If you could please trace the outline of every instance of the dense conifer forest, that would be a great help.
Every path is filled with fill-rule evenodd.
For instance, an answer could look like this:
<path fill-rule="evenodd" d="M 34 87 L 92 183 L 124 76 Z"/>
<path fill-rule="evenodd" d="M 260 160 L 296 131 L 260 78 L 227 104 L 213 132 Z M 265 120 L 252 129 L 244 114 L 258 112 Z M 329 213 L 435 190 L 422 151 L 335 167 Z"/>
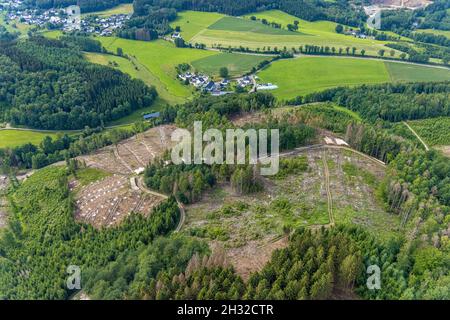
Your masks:
<path fill-rule="evenodd" d="M 140 120 L 124 128 L 107 128 L 108 124 L 152 105 L 158 94 L 155 88 L 114 68 L 91 63 L 84 56 L 110 54 L 95 37 L 66 33 L 57 40 L 44 37 L 33 31 L 25 37 L 0 25 L 0 124 L 37 129 L 78 130 L 75 135 L 68 132 L 45 137 L 40 143 L 31 143 L 0 149 L 0 182 L 8 181 L 8 187 L 0 191 L 0 209 L 7 208 L 7 218 L 0 230 L 0 300 L 25 299 L 74 299 L 81 293 L 92 299 L 194 299 L 299 300 L 320 299 L 450 299 L 450 161 L 440 150 L 426 146 L 406 122 L 425 119 L 436 121 L 429 134 L 432 139 L 446 142 L 439 134 L 446 129 L 436 127 L 450 117 L 450 82 L 391 83 L 327 89 L 285 101 L 278 100 L 271 93 L 238 89 L 232 94 L 213 96 L 199 90 L 183 103 L 162 106 L 157 117 L 145 122 Z M 328 199 L 329 222 L 293 228 L 283 226 L 274 241 L 285 240 L 287 245 L 274 251 L 266 263 L 246 277 L 233 268 L 223 248 L 208 241 L 199 228 L 181 229 L 186 207 L 198 205 L 215 191 L 229 193 L 236 197 L 257 197 L 280 180 L 310 170 L 308 156 L 280 159 L 280 173 L 273 178 L 259 175 L 260 164 L 173 164 L 169 150 L 160 153 L 149 163 L 140 163 L 145 170 L 140 178 L 134 170 L 125 180 L 131 185 L 135 178 L 134 192 L 165 196 L 146 216 L 131 211 L 121 224 L 100 228 L 73 218 L 77 205 L 76 177 L 81 168 L 75 158 L 111 145 L 119 155 L 119 141 L 135 136 L 135 141 L 142 141 L 148 129 L 162 125 L 174 126 L 193 132 L 194 121 L 202 121 L 203 130 L 215 127 L 225 136 L 225 129 L 279 129 L 280 151 L 291 151 L 299 147 L 324 144 L 324 137 L 343 138 L 349 145 L 341 148 L 343 158 L 351 159 L 356 153 L 380 166 L 380 175 L 369 189 L 385 220 L 393 217 L 398 222 L 387 236 L 374 233 L 370 222 L 357 225 L 353 220 L 334 223 Z M 349 0 L 197 0 L 134 0 L 134 15 L 116 32 L 119 37 L 150 42 L 173 31 L 171 24 L 182 10 L 193 10 L 238 16 L 276 8 L 306 21 L 330 21 L 364 30 L 366 15 Z M 449 55 L 449 38 L 415 30 L 420 28 L 450 30 L 449 1 L 437 0 L 423 9 L 384 11 L 382 28 L 413 39 L 411 43 L 392 43 L 385 46 L 405 52 L 402 59 L 425 63 L 432 58 L 445 60 Z M 131 0 L 26 0 L 25 4 L 42 10 L 78 4 L 84 13 L 102 10 Z M 69 265 L 82 268 L 82 291 L 69 289 L 66 283 Z M 368 266 L 379 266 L 382 276 L 380 290 L 371 290 L 367 288 Z M 319 185 L 321 198 L 331 187 L 327 159 L 318 157 L 312 160 L 324 167 L 319 173 L 328 186 Z M 118 47 L 116 58 L 130 62 L 137 57 Z M 306 45 L 305 52 L 316 54 L 327 49 Z M 379 33 L 377 40 L 389 40 L 387 33 Z M 285 47 L 280 58 L 293 57 Z M 245 138 L 246 156 L 250 153 L 250 141 Z M 22 180 L 16 177 L 24 172 L 33 174 Z M 140 147 L 155 151 L 143 141 Z"/>
<path fill-rule="evenodd" d="M 37 36 L 25 41 L 6 44 L 0 47 L 1 70 L 2 86 L 0 90 L 0 121 L 9 122 L 14 125 L 22 125 L 34 128 L 58 130 L 75 129 L 82 129 L 86 126 L 93 128 L 103 125 L 109 121 L 121 118 L 137 109 L 151 105 L 157 95 L 156 90 L 148 87 L 140 80 L 135 80 L 117 70 L 87 62 L 79 49 L 62 41 L 47 39 L 41 36 Z"/>

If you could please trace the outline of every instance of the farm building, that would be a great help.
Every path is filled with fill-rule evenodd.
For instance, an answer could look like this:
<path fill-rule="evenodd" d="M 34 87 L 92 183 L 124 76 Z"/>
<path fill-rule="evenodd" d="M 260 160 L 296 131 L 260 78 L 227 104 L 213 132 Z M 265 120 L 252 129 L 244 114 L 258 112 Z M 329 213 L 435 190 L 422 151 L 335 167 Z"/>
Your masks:
<path fill-rule="evenodd" d="M 273 90 L 278 88 L 278 86 L 271 83 L 266 83 L 268 84 L 261 84 L 257 85 L 257 90 Z"/>
<path fill-rule="evenodd" d="M 143 117 L 144 120 L 149 120 L 154 118 L 158 118 L 160 116 L 160 112 L 153 112 L 155 113 L 145 114 Z"/>

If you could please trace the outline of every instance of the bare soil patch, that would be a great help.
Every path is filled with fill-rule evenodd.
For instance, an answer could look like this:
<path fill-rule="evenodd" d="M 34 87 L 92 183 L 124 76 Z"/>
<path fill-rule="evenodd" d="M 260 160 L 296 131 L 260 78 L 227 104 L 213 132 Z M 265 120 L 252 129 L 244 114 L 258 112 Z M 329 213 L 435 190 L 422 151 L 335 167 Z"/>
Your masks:
<path fill-rule="evenodd" d="M 395 217 L 385 212 L 383 206 L 377 199 L 375 189 L 385 173 L 382 166 L 348 150 L 329 148 L 319 148 L 305 151 L 295 156 L 305 158 L 308 164 L 308 170 L 279 178 L 264 178 L 265 190 L 253 195 L 237 196 L 228 185 L 222 185 L 206 193 L 201 202 L 186 207 L 186 220 L 182 232 L 205 239 L 210 243 L 211 247 L 220 247 L 225 250 L 227 259 L 245 280 L 251 272 L 260 270 L 269 259 L 275 249 L 284 247 L 286 243 L 284 232 L 286 227 L 291 228 L 303 227 L 316 228 L 329 225 L 327 185 L 324 169 L 324 150 L 326 150 L 326 162 L 329 172 L 329 184 L 333 205 L 333 215 L 336 223 L 347 223 L 361 225 L 376 233 L 384 229 L 386 233 L 393 232 L 398 224 Z"/>
<path fill-rule="evenodd" d="M 95 228 L 115 226 L 120 223 L 133 212 L 142 214 L 146 216 L 164 199 L 158 195 L 145 192 L 130 184 L 130 177 L 142 170 L 154 159 L 162 155 L 164 151 L 171 148 L 172 144 L 170 137 L 176 127 L 172 125 L 166 125 L 153 128 L 122 141 L 116 145 L 103 148 L 92 154 L 81 156 L 77 159 L 83 161 L 87 167 L 101 170 L 112 174 L 111 176 L 99 178 L 85 186 L 76 179 L 70 181 L 69 188 L 75 193 L 76 205 L 75 219 L 92 224 Z"/>
<path fill-rule="evenodd" d="M 145 216 L 149 215 L 153 208 L 161 202 L 163 198 L 136 190 L 131 189 L 129 178 L 118 174 L 113 175 L 92 183 L 81 189 L 76 195 L 76 206 L 75 219 L 91 224 L 96 228 L 113 226 L 118 224 L 133 212 L 142 214 Z M 73 186 L 78 185 L 74 182 Z"/>
<path fill-rule="evenodd" d="M 445 156 L 450 157 L 450 146 L 441 146 L 439 147 L 435 147 L 438 149 L 442 151 Z"/>
<path fill-rule="evenodd" d="M 177 128 L 172 125 L 165 125 L 150 129 L 143 133 L 134 136 L 119 143 L 115 146 L 110 146 L 103 148 L 92 154 L 78 157 L 78 159 L 85 162 L 88 167 L 101 169 L 112 173 L 123 174 L 132 174 L 137 170 L 144 167 L 152 160 L 161 155 L 166 150 L 171 148 L 172 144 L 170 137 L 172 132 Z"/>
<path fill-rule="evenodd" d="M 261 271 L 266 264 L 270 261 L 272 255 L 275 250 L 284 248 L 288 246 L 288 237 L 284 237 L 275 241 L 269 241 L 263 245 L 257 241 L 252 241 L 239 248 L 230 248 L 226 253 L 227 261 L 230 261 L 238 274 L 242 277 L 244 281 L 247 281 L 251 274 L 257 271 Z"/>

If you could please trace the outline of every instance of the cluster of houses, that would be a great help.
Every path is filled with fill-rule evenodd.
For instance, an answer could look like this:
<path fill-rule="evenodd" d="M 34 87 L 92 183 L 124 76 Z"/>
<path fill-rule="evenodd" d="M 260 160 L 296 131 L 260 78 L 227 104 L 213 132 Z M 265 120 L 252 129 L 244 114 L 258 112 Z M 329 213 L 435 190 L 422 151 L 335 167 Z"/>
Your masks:
<path fill-rule="evenodd" d="M 81 20 L 81 31 L 88 33 L 101 35 L 102 36 L 111 36 L 115 30 L 121 28 L 124 24 L 130 17 L 132 15 L 122 14 L 118 14 L 116 15 L 112 15 L 107 17 L 103 17 L 93 16 Z"/>
<path fill-rule="evenodd" d="M 5 11 L 7 20 L 13 21 L 17 21 L 24 24 L 35 26 L 42 28 L 58 29 L 68 31 L 79 30 L 87 33 L 96 34 L 104 36 L 111 36 L 115 30 L 123 26 L 124 22 L 129 19 L 131 15 L 122 14 L 112 15 L 108 17 L 89 16 L 82 18 L 80 14 L 79 7 L 75 6 L 70 6 L 64 9 L 54 9 L 44 10 L 29 8 L 20 0 L 0 0 L 0 12 Z"/>
<path fill-rule="evenodd" d="M 221 95 L 229 93 L 228 89 L 230 84 L 230 80 L 224 79 L 218 82 L 214 82 L 209 76 L 203 74 L 197 73 L 192 73 L 188 71 L 182 74 L 179 74 L 178 77 L 187 84 L 193 85 L 196 88 L 205 92 L 211 93 L 213 95 Z"/>
<path fill-rule="evenodd" d="M 366 33 L 359 31 L 361 30 L 355 30 L 352 28 L 346 28 L 344 32 L 345 35 L 351 36 L 362 39 L 375 39 L 375 37 L 370 35 L 364 34 Z"/>
<path fill-rule="evenodd" d="M 22 9 L 21 2 L 15 1 L 11 1 L 9 2 L 1 4 L 0 11 L 5 11 L 7 20 L 16 21 L 25 24 L 41 27 L 45 27 L 50 24 L 56 26 L 64 26 L 68 22 L 68 18 L 66 12 L 60 9 L 52 9 L 44 11 L 35 9 Z"/>
<path fill-rule="evenodd" d="M 178 78 L 185 82 L 185 84 L 191 85 L 200 90 L 211 94 L 215 96 L 227 94 L 234 92 L 230 90 L 232 86 L 232 82 L 238 87 L 244 88 L 253 87 L 248 91 L 252 92 L 256 89 L 257 90 L 273 90 L 279 87 L 271 83 L 266 83 L 253 85 L 256 83 L 257 76 L 245 76 L 232 81 L 227 79 L 223 79 L 219 81 L 214 82 L 209 76 L 203 74 L 197 73 L 188 72 L 178 74 Z"/>
<path fill-rule="evenodd" d="M 361 31 L 355 30 L 350 29 L 346 31 L 345 30 L 344 34 L 356 37 L 356 38 L 365 39 L 374 39 L 374 37 L 373 36 L 369 36 L 365 34 L 360 32 Z"/>

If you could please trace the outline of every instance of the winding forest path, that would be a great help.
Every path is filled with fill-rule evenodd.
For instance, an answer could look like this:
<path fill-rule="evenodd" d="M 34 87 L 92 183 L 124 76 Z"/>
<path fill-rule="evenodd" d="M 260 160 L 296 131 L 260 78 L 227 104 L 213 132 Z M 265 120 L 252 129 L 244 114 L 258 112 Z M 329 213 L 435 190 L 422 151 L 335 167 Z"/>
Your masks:
<path fill-rule="evenodd" d="M 328 150 L 324 149 L 322 158 L 324 167 L 324 173 L 325 181 L 327 196 L 328 211 L 329 219 L 329 223 L 330 227 L 335 225 L 335 221 L 333 211 L 333 203 L 332 196 L 330 188 L 330 175 L 327 160 L 327 151 Z"/>
<path fill-rule="evenodd" d="M 161 197 L 168 200 L 168 196 L 164 194 L 151 190 L 149 188 L 145 186 L 143 179 L 143 177 L 138 177 L 137 180 L 137 185 L 140 190 L 146 193 L 147 193 Z M 177 200 L 176 199 L 180 212 L 180 219 L 178 224 L 175 230 L 174 231 L 175 233 L 179 232 L 184 224 L 186 217 L 185 209 L 182 203 Z"/>
<path fill-rule="evenodd" d="M 429 151 L 429 147 L 427 145 L 422 139 L 415 131 L 407 122 L 403 121 L 404 125 L 412 132 L 423 145 L 426 151 Z"/>

